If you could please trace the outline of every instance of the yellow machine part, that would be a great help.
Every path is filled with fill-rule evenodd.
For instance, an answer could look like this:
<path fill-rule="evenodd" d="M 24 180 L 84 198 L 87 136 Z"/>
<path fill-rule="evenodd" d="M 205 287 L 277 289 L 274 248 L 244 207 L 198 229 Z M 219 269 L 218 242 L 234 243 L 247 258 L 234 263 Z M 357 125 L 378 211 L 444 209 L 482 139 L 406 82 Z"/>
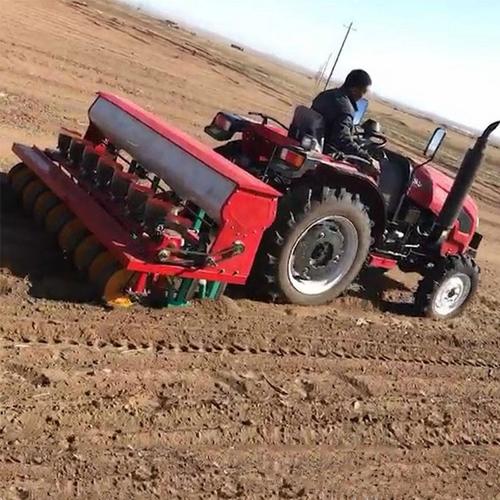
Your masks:
<path fill-rule="evenodd" d="M 119 263 L 109 252 L 105 251 L 99 254 L 92 262 L 89 268 L 89 280 L 96 285 L 103 300 L 109 307 L 128 307 L 132 305 L 132 301 L 125 290 L 132 278 L 134 273 L 121 268 Z"/>
<path fill-rule="evenodd" d="M 27 213 L 31 213 L 34 207 L 35 203 L 37 199 L 40 195 L 48 190 L 44 183 L 37 179 L 35 179 L 28 183 L 24 188 L 22 192 L 22 203 L 23 207 Z"/>
<path fill-rule="evenodd" d="M 107 276 L 103 287 L 102 298 L 107 305 L 111 307 L 130 307 L 133 303 L 131 299 L 124 290 L 133 278 L 133 272 L 122 269 L 114 271 L 110 276 Z"/>
<path fill-rule="evenodd" d="M 75 218 L 64 225 L 58 236 L 58 243 L 62 250 L 70 255 L 77 247 L 89 234 L 86 228 L 79 219 Z"/>
<path fill-rule="evenodd" d="M 33 209 L 33 213 L 35 221 L 39 224 L 43 224 L 44 221 L 47 214 L 51 209 L 60 204 L 60 200 L 53 193 L 49 191 L 45 191 L 37 197 Z"/>
<path fill-rule="evenodd" d="M 63 204 L 61 203 L 50 210 L 47 214 L 45 221 L 45 226 L 48 232 L 54 234 L 58 234 L 65 224 L 71 220 L 74 216 L 70 210 Z"/>
<path fill-rule="evenodd" d="M 105 269 L 116 262 L 113 256 L 107 251 L 103 251 L 94 259 L 90 265 L 88 275 L 91 282 L 97 285 L 101 282 Z"/>
<path fill-rule="evenodd" d="M 8 176 L 14 191 L 21 196 L 23 206 L 26 211 L 32 212 L 37 223 L 44 224 L 48 232 L 57 235 L 59 246 L 67 253 L 73 255 L 74 263 L 79 271 L 88 271 L 89 280 L 96 286 L 104 302 L 111 307 L 130 307 L 133 303 L 126 290 L 134 279 L 135 273 L 122 268 L 120 263 L 102 246 L 95 236 L 91 235 L 83 224 L 32 172 L 29 168 L 21 163 L 12 168 Z"/>
<path fill-rule="evenodd" d="M 88 235 L 76 248 L 73 257 L 74 262 L 77 269 L 81 271 L 84 271 L 88 269 L 93 261 L 104 249 L 97 239 L 92 235 Z"/>

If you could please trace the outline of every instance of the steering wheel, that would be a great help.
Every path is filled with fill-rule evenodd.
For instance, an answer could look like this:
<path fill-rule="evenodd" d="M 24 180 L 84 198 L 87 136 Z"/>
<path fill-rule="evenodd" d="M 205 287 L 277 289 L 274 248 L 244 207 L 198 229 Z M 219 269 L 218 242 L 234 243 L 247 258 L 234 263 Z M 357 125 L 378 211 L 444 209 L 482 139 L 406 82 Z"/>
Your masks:
<path fill-rule="evenodd" d="M 361 138 L 361 145 L 369 151 L 373 151 L 383 149 L 387 143 L 387 138 L 383 135 L 379 133 L 373 132 L 369 134 L 364 134 Z"/>

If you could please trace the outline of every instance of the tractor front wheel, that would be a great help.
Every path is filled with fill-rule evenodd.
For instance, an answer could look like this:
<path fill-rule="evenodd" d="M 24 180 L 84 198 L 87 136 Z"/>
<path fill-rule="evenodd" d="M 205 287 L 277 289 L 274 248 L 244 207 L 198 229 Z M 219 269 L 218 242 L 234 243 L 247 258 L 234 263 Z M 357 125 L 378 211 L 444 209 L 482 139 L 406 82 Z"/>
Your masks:
<path fill-rule="evenodd" d="M 440 319 L 448 319 L 460 314 L 472 298 L 477 289 L 480 271 L 478 266 L 472 258 L 467 256 L 449 256 L 441 259 L 427 270 L 419 284 L 415 297 L 415 303 L 420 313 L 428 317 Z"/>
<path fill-rule="evenodd" d="M 294 304 L 309 305 L 318 305 L 330 301 L 346 290 L 358 275 L 368 255 L 371 238 L 371 225 L 366 208 L 356 195 L 351 194 L 344 189 L 338 191 L 325 187 L 302 186 L 287 193 L 280 201 L 277 217 L 273 225 L 265 234 L 255 264 L 251 281 L 255 286 L 260 284 L 267 294 Z"/>

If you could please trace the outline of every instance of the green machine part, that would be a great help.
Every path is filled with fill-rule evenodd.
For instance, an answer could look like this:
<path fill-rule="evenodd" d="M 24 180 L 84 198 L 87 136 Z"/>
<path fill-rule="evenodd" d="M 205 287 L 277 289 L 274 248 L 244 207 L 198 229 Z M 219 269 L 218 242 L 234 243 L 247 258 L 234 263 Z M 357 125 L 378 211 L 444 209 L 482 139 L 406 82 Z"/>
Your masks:
<path fill-rule="evenodd" d="M 206 282 L 203 280 L 185 279 L 182 280 L 178 289 L 168 293 L 165 302 L 167 307 L 180 307 L 188 305 L 192 298 L 217 300 L 224 292 L 226 284 L 224 282 L 212 281 Z"/>
<path fill-rule="evenodd" d="M 178 289 L 168 293 L 166 299 L 166 305 L 172 307 L 188 306 L 190 300 L 194 298 L 217 300 L 224 292 L 226 286 L 225 282 L 198 280 L 186 278 L 182 280 Z M 199 232 L 203 223 L 204 218 L 206 214 L 204 210 L 200 209 L 197 214 L 193 227 L 195 231 Z"/>

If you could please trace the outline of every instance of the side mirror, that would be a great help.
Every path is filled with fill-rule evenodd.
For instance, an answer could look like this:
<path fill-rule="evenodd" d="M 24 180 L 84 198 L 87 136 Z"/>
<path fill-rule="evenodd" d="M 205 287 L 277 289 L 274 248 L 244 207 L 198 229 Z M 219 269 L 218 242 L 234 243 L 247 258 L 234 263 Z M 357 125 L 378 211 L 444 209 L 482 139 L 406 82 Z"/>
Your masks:
<path fill-rule="evenodd" d="M 447 133 L 446 129 L 442 127 L 435 128 L 435 130 L 429 140 L 424 152 L 424 156 L 430 160 L 434 158 L 436 154 L 443 142 L 445 138 Z"/>
<path fill-rule="evenodd" d="M 356 106 L 357 104 L 357 110 L 354 115 L 353 119 L 353 123 L 354 125 L 358 125 L 361 123 L 366 112 L 368 107 L 368 101 L 366 98 L 362 98 L 357 101 Z"/>

